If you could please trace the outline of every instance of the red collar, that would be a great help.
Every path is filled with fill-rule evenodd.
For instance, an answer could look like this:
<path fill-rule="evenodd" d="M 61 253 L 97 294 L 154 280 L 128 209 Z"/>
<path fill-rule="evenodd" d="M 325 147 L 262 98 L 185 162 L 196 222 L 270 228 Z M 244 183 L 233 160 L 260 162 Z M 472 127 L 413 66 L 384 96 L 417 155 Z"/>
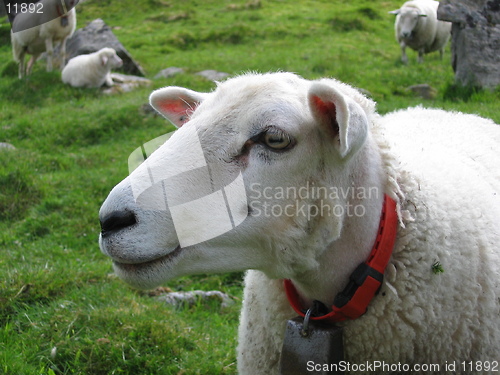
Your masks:
<path fill-rule="evenodd" d="M 396 203 L 390 196 L 385 195 L 377 237 L 372 250 L 367 260 L 359 265 L 351 275 L 349 283 L 346 288 L 335 297 L 330 313 L 320 316 L 311 316 L 311 320 L 319 320 L 333 322 L 338 322 L 350 319 L 355 319 L 364 314 L 370 302 L 380 287 L 383 281 L 383 275 L 392 253 L 396 237 L 398 220 L 396 209 Z M 301 306 L 299 295 L 291 280 L 285 278 L 284 283 L 286 295 L 291 305 L 296 312 L 304 318 L 306 309 Z"/>
<path fill-rule="evenodd" d="M 65 12 L 66 9 L 64 5 L 62 6 L 60 5 L 56 5 L 56 11 L 58 15 L 58 17 L 61 17 L 67 13 L 67 11 Z"/>

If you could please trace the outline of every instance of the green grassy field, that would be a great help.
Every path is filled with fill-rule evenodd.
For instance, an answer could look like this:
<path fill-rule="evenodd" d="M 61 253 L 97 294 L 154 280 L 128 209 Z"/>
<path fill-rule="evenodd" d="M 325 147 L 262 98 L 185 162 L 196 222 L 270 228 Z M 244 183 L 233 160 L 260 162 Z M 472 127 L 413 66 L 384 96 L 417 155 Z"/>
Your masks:
<path fill-rule="evenodd" d="M 167 286 L 173 290 L 220 290 L 232 295 L 237 303 L 225 309 L 213 302 L 180 308 L 167 307 L 150 293 L 132 290 L 113 275 L 110 261 L 100 253 L 97 242 L 99 230 L 97 211 L 111 188 L 127 175 L 127 157 L 136 147 L 172 129 L 162 118 L 142 112 L 141 108 L 154 88 L 170 84 L 207 92 L 215 84 L 193 74 L 201 70 L 214 69 L 235 75 L 248 71 L 292 71 L 310 79 L 329 75 L 369 91 L 378 104 L 380 113 L 418 104 L 480 114 L 500 122 L 498 107 L 500 91 L 490 92 L 454 87 L 449 49 L 442 62 L 437 54 L 427 55 L 424 64 L 417 65 L 415 52 L 409 52 L 410 66 L 401 65 L 399 48 L 393 37 L 393 18 L 386 13 L 400 6 L 400 1 L 286 1 L 282 0 L 242 1 L 89 0 L 77 7 L 79 28 L 95 18 L 101 18 L 114 29 L 116 35 L 151 78 L 161 69 L 172 66 L 185 68 L 186 72 L 173 78 L 154 80 L 151 87 L 113 96 L 102 95 L 98 89 L 75 89 L 61 84 L 59 72 L 46 73 L 42 61 L 36 65 L 32 76 L 22 81 L 17 80 L 17 66 L 11 61 L 10 26 L 3 20 L 0 28 L 0 141 L 14 144 L 16 151 L 0 151 L 0 374 L 18 375 L 37 374 L 236 374 L 236 333 L 241 297 L 241 274 L 192 276 L 170 282 Z M 420 100 L 405 88 L 418 83 L 427 83 L 439 90 L 435 100 Z"/>

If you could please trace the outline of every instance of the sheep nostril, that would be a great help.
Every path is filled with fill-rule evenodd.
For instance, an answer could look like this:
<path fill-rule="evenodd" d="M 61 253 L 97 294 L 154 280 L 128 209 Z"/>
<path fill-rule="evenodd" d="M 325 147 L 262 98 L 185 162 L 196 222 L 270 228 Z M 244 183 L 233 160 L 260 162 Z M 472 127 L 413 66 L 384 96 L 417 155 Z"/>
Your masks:
<path fill-rule="evenodd" d="M 121 230 L 137 223 L 136 217 L 133 212 L 127 211 L 115 211 L 106 216 L 100 221 L 101 229 L 101 235 L 104 237 L 112 232 Z"/>

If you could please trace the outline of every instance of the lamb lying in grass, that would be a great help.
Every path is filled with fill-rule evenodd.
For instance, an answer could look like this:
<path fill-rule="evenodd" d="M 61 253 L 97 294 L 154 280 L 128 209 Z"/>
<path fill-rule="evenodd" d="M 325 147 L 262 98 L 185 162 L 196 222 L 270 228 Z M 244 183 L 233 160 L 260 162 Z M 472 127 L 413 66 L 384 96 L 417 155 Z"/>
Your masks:
<path fill-rule="evenodd" d="M 74 33 L 76 26 L 76 13 L 74 8 L 76 1 L 71 0 L 65 2 L 66 9 L 71 8 L 66 14 L 61 1 L 61 0 L 42 0 L 37 3 L 41 5 L 41 13 L 19 13 L 14 19 L 11 34 L 11 39 L 14 59 L 19 65 L 19 78 L 29 75 L 38 57 L 45 51 L 47 55 L 47 71 L 52 71 L 53 67 L 53 51 L 56 43 L 60 42 L 61 70 L 64 66 L 66 50 L 66 40 Z M 31 57 L 25 69 L 25 54 L 31 54 Z"/>
<path fill-rule="evenodd" d="M 113 83 L 110 72 L 114 68 L 122 67 L 123 62 L 117 54 L 115 50 L 111 48 L 103 48 L 100 50 L 90 54 L 76 56 L 70 60 L 62 72 L 62 81 L 74 87 L 95 88 L 105 84 L 112 87 Z"/>

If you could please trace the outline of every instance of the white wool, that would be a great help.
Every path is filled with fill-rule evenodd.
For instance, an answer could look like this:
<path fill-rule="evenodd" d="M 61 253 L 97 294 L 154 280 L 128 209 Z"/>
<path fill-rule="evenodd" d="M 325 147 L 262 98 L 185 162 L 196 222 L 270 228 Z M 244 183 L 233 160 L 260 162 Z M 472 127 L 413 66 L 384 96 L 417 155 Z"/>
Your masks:
<path fill-rule="evenodd" d="M 152 106 L 180 128 L 134 172 L 113 189 L 101 208 L 100 215 L 103 231 L 100 240 L 101 250 L 113 259 L 116 273 L 132 286 L 150 288 L 179 276 L 199 273 L 247 270 L 239 331 L 238 370 L 241 375 L 277 375 L 286 322 L 296 316 L 285 295 L 282 278 L 291 279 L 306 306 L 316 299 L 331 306 L 335 295 L 345 287 L 352 272 L 370 253 L 377 234 L 383 194 L 363 197 L 323 197 L 320 202 L 311 195 L 294 198 L 271 196 L 264 202 L 279 207 L 325 203 L 345 208 L 349 203 L 360 204 L 367 210 L 363 215 L 320 215 L 306 218 L 300 215 L 258 215 L 249 194 L 248 201 L 233 200 L 231 190 L 224 190 L 232 212 L 252 207 L 240 225 L 218 236 L 185 248 L 180 246 L 173 217 L 169 211 L 145 207 L 133 196 L 134 180 L 148 186 L 151 177 L 167 170 L 169 176 L 160 190 L 150 187 L 154 198 L 159 201 L 165 196 L 178 207 L 204 199 L 213 189 L 197 190 L 203 181 L 198 173 L 183 173 L 183 168 L 193 164 L 193 158 L 186 157 L 200 143 L 204 162 L 211 167 L 211 177 L 204 176 L 217 190 L 228 186 L 238 172 L 249 187 L 256 183 L 271 189 L 303 186 L 375 189 L 392 197 L 397 201 L 400 224 L 393 253 L 385 272 L 385 280 L 363 316 L 343 322 L 345 359 L 352 364 L 381 362 L 412 365 L 435 364 L 442 366 L 436 373 L 445 373 L 445 364 L 467 361 L 498 361 L 500 342 L 500 151 L 500 127 L 489 120 L 473 115 L 417 107 L 380 116 L 374 112 L 374 103 L 349 86 L 335 80 L 308 81 L 289 73 L 249 74 L 220 83 L 213 93 L 203 94 L 176 87 L 162 88 L 151 95 Z M 197 233 L 219 220 L 217 207 L 199 206 L 183 223 Z M 288 149 L 277 151 L 263 141 L 268 129 L 281 129 L 270 134 L 288 134 L 294 141 Z M 433 273 L 433 264 L 441 263 L 444 273 Z M 467 372 L 457 366 L 455 374 Z M 491 373 L 484 366 L 481 374 Z"/>
<path fill-rule="evenodd" d="M 76 56 L 68 61 L 68 63 L 62 72 L 62 81 L 74 87 L 84 87 L 88 88 L 99 87 L 106 83 L 108 86 L 112 86 L 113 82 L 110 73 L 113 68 L 119 67 L 124 63 L 117 55 L 115 50 L 111 48 L 104 48 L 96 52 L 89 54 Z"/>
<path fill-rule="evenodd" d="M 396 39 L 400 45 L 402 54 L 402 61 L 407 64 L 408 60 L 405 50 L 407 46 L 418 52 L 418 62 L 422 62 L 424 54 L 439 50 L 442 59 L 445 47 L 451 35 L 451 23 L 438 20 L 437 17 L 438 1 L 430 0 L 412 0 L 404 3 L 400 9 L 389 13 L 396 15 L 395 24 L 395 29 Z"/>
<path fill-rule="evenodd" d="M 47 52 L 47 71 L 51 71 L 53 67 L 53 51 L 58 42 L 60 45 L 60 68 L 64 68 L 66 49 L 66 41 L 74 33 L 76 26 L 76 12 L 74 7 L 68 12 L 62 16 L 63 10 L 61 1 L 55 0 L 41 0 L 37 4 L 41 5 L 42 13 L 21 13 L 16 16 L 13 23 L 13 29 L 20 30 L 15 32 L 11 30 L 11 40 L 13 51 L 13 58 L 19 65 L 19 78 L 30 74 L 34 64 L 41 53 Z M 25 56 L 26 52 L 32 56 L 25 69 Z M 35 23 L 38 25 L 27 29 L 22 25 L 30 25 Z M 73 5 L 73 1 L 68 1 L 68 5 Z M 39 17 L 34 22 L 32 17 Z"/>
<path fill-rule="evenodd" d="M 473 115 L 417 107 L 388 114 L 379 118 L 373 130 L 386 153 L 388 174 L 396 173 L 398 185 L 404 197 L 402 208 L 410 218 L 398 232 L 398 237 L 382 288 L 369 306 L 367 313 L 358 319 L 344 323 L 344 349 L 348 362 L 357 364 L 380 362 L 409 364 L 439 364 L 443 374 L 445 363 L 460 363 L 465 359 L 475 361 L 498 361 L 500 342 L 500 253 L 498 245 L 500 240 L 500 127 L 489 120 Z M 244 304 L 240 323 L 238 356 L 241 375 L 278 374 L 278 360 L 284 334 L 284 321 L 296 316 L 285 297 L 281 281 L 269 279 L 263 272 L 251 270 L 246 273 Z M 445 270 L 443 274 L 434 274 L 431 266 L 436 262 L 440 262 Z M 478 374 L 495 374 L 483 368 Z M 457 367 L 457 374 L 468 373 Z"/>

